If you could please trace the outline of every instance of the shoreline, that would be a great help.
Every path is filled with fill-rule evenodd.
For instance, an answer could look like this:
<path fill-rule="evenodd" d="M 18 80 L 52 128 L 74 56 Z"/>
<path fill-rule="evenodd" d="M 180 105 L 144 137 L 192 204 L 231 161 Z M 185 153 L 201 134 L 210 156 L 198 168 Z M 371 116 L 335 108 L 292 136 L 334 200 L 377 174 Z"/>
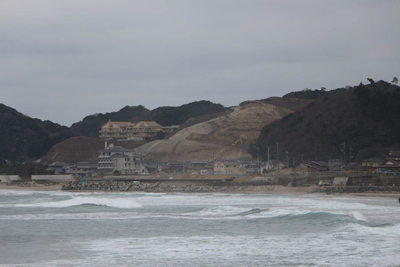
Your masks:
<path fill-rule="evenodd" d="M 0 184 L 0 190 L 12 190 L 31 191 L 62 191 L 62 184 L 58 184 L 45 186 L 22 186 L 10 185 Z"/>
<path fill-rule="evenodd" d="M 238 186 L 240 185 L 224 186 L 202 187 L 203 190 L 183 190 L 183 188 L 177 188 L 177 190 L 173 190 L 165 188 L 157 188 L 156 190 L 152 190 L 149 188 L 142 190 L 114 190 L 78 189 L 62 190 L 63 184 L 27 186 L 21 186 L 0 184 L 0 191 L 5 190 L 30 191 L 36 191 L 40 192 L 53 191 L 80 192 L 106 192 L 110 193 L 115 192 L 129 192 L 136 193 L 134 192 L 157 193 L 183 193 L 187 194 L 196 193 L 202 193 L 206 194 L 209 193 L 232 194 L 275 194 L 298 195 L 314 194 L 336 196 L 341 196 L 348 195 L 358 197 L 389 197 L 398 199 L 400 196 L 400 192 L 370 192 L 352 193 L 348 192 L 327 194 L 327 193 L 317 191 L 318 186 L 300 187 L 293 187 L 270 185 L 256 185 Z"/>

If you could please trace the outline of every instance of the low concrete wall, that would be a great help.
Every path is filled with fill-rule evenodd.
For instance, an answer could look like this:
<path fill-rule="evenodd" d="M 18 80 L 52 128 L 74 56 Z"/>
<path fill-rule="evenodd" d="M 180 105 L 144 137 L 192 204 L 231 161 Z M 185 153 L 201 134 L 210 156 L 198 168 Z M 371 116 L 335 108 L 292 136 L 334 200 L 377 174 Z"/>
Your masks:
<path fill-rule="evenodd" d="M 55 182 L 69 182 L 73 181 L 73 176 L 71 175 L 32 175 L 32 180 L 45 180 Z"/>
<path fill-rule="evenodd" d="M 20 176 L 18 175 L 8 175 L 8 176 L 11 181 L 20 180 L 21 180 Z M 7 182 L 5 175 L 0 175 L 0 182 Z"/>
<path fill-rule="evenodd" d="M 338 186 L 343 185 L 341 186 L 346 186 L 348 182 L 348 177 L 335 177 L 333 181 L 332 186 Z"/>

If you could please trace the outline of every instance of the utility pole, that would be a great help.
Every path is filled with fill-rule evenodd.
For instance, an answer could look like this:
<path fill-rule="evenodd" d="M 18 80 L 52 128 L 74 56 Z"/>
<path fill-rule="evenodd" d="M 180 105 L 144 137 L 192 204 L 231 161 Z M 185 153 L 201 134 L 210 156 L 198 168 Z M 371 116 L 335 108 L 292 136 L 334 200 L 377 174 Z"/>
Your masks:
<path fill-rule="evenodd" d="M 279 164 L 280 166 L 279 162 L 280 164 L 279 159 L 279 144 L 280 143 L 276 142 L 277 148 L 277 155 L 278 165 L 277 169 L 278 167 L 278 173 L 279 171 Z"/>
<path fill-rule="evenodd" d="M 349 163 L 351 163 L 352 153 L 352 147 L 350 147 L 349 150 Z"/>
<path fill-rule="evenodd" d="M 289 168 L 289 164 L 288 151 L 286 151 L 286 162 L 287 168 Z"/>
<path fill-rule="evenodd" d="M 345 165 L 345 142 L 342 143 L 343 147 L 343 161 Z"/>

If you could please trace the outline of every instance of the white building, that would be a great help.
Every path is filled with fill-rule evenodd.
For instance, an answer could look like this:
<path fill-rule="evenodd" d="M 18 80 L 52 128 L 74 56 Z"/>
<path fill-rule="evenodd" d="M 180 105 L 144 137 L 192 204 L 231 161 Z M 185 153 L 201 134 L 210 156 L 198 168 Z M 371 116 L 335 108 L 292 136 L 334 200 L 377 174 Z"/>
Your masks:
<path fill-rule="evenodd" d="M 144 156 L 140 154 L 134 152 L 133 150 L 117 146 L 110 145 L 104 149 L 99 151 L 98 162 L 98 174 L 110 174 L 114 172 L 114 171 L 118 171 L 122 174 L 138 174 L 147 172 L 146 164 L 144 161 Z"/>
<path fill-rule="evenodd" d="M 286 166 L 283 162 L 282 162 L 279 160 L 269 160 L 269 161 L 261 163 L 260 170 L 261 174 L 266 174 L 266 173 L 275 171 L 280 170 L 287 167 Z"/>

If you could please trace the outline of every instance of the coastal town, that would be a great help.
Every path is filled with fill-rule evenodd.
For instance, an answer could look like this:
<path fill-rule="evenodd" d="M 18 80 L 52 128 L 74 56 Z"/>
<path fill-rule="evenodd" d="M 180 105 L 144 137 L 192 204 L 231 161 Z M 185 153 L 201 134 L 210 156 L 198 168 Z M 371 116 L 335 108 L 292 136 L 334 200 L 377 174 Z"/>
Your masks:
<path fill-rule="evenodd" d="M 188 161 L 150 161 L 146 159 L 146 155 L 141 154 L 132 149 L 121 146 L 115 146 L 114 142 L 118 141 L 126 144 L 130 142 L 151 141 L 157 138 L 159 134 L 169 135 L 180 126 L 164 127 L 153 121 L 142 121 L 135 123 L 110 120 L 101 127 L 99 138 L 104 141 L 104 148 L 98 151 L 98 162 L 85 161 L 72 163 L 60 162 L 53 162 L 47 166 L 47 175 L 36 175 L 33 180 L 45 180 L 59 182 L 79 181 L 78 176 L 81 180 L 94 181 L 100 181 L 111 177 L 115 180 L 121 179 L 126 180 L 151 180 L 158 179 L 167 181 L 179 177 L 180 180 L 194 180 L 198 179 L 238 181 L 262 185 L 287 185 L 291 186 L 312 185 L 328 186 L 335 185 L 348 185 L 393 186 L 400 185 L 400 151 L 390 151 L 386 154 L 364 160 L 360 163 L 346 162 L 342 158 L 325 161 L 311 160 L 301 160 L 297 162 L 288 160 L 270 159 L 266 161 L 251 158 L 231 159 L 217 159 L 210 161 L 186 160 Z M 21 180 L 20 176 L 1 177 L 3 182 L 14 180 L 14 184 Z"/>
<path fill-rule="evenodd" d="M 194 161 L 190 160 L 178 162 L 162 162 L 146 161 L 146 156 L 138 153 L 131 149 L 113 145 L 112 141 L 122 141 L 131 142 L 148 140 L 147 141 L 155 140 L 156 135 L 161 131 L 168 135 L 180 126 L 163 127 L 154 121 L 133 123 L 129 122 L 115 122 L 109 121 L 101 127 L 99 138 L 105 141 L 105 148 L 99 151 L 98 159 L 98 163 L 80 162 L 71 165 L 61 162 L 55 162 L 49 165 L 49 170 L 57 174 L 63 174 L 63 173 L 88 177 L 100 175 L 120 174 L 123 175 L 145 175 L 161 173 L 174 173 L 198 175 L 242 175 L 267 174 L 276 171 L 283 171 L 289 169 L 293 172 L 303 172 L 318 173 L 338 171 L 379 173 L 397 175 L 400 171 L 400 151 L 390 151 L 385 155 L 377 155 L 377 157 L 366 159 L 360 164 L 358 163 L 344 162 L 343 158 L 337 159 L 331 159 L 326 162 L 322 161 L 304 160 L 297 162 L 283 161 L 276 159 L 270 159 L 264 162 L 260 160 L 255 160 L 251 158 L 231 160 L 217 159 L 211 162 L 203 161 Z"/>

